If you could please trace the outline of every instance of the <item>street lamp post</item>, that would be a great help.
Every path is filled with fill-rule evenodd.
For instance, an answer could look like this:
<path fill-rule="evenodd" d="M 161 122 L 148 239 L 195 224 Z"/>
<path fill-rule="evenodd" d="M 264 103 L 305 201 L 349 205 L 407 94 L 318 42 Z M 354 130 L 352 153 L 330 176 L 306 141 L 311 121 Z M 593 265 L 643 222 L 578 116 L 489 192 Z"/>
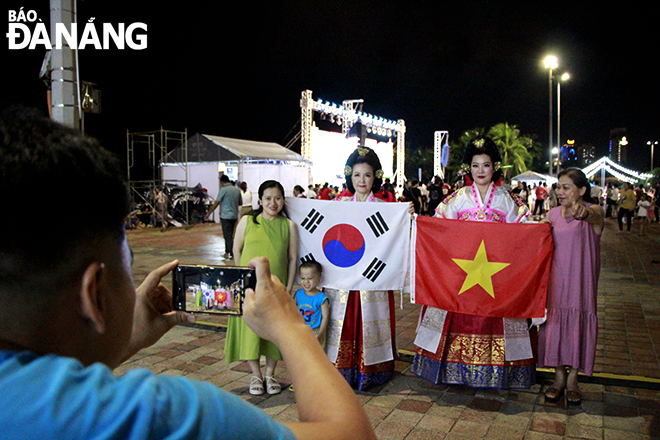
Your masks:
<path fill-rule="evenodd" d="M 554 68 L 555 70 L 558 66 L 557 58 L 553 56 L 548 56 L 545 60 L 545 67 L 549 69 L 549 147 L 548 145 L 549 153 L 549 174 L 552 175 L 553 173 L 552 156 L 552 127 L 553 107 L 552 103 L 553 99 L 552 92 L 552 78 L 553 80 L 552 72 Z"/>
<path fill-rule="evenodd" d="M 651 171 L 653 170 L 654 166 L 654 159 L 653 161 L 654 155 L 654 146 L 658 144 L 658 141 L 653 142 L 649 141 L 646 144 L 651 146 Z"/>
<path fill-rule="evenodd" d="M 561 81 L 566 81 L 570 77 L 568 73 L 564 73 L 557 82 L 557 149 L 561 149 L 560 125 L 560 112 L 561 108 L 560 103 L 560 87 Z"/>

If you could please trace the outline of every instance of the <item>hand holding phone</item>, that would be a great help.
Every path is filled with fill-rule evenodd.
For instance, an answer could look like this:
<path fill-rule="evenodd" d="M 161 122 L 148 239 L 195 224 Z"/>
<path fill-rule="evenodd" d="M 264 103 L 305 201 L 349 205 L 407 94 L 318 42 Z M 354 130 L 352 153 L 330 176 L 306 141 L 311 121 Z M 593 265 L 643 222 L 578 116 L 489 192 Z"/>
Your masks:
<path fill-rule="evenodd" d="M 224 315 L 242 315 L 245 289 L 256 287 L 256 278 L 254 269 L 243 267 L 215 267 L 196 265 L 192 266 L 178 266 L 173 272 L 173 308 L 191 313 L 206 313 Z"/>
<path fill-rule="evenodd" d="M 145 279 L 136 289 L 136 300 L 134 312 L 132 336 L 124 360 L 127 359 L 138 351 L 151 345 L 161 338 L 165 333 L 175 325 L 185 322 L 195 322 L 194 316 L 178 311 L 173 311 L 172 292 L 160 282 L 169 272 L 174 270 L 179 261 L 174 260 L 159 267 L 150 272 Z"/>

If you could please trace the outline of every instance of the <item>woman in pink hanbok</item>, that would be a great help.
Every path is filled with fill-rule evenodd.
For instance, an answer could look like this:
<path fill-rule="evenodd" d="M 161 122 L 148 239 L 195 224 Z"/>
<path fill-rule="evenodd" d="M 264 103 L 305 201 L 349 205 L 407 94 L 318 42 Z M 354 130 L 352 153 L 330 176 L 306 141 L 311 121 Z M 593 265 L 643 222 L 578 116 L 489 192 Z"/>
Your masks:
<path fill-rule="evenodd" d="M 415 343 L 415 355 L 411 369 L 413 373 L 435 384 L 458 384 L 478 388 L 527 389 L 535 382 L 535 363 L 532 346 L 533 339 L 526 320 L 518 319 L 486 317 L 456 313 L 424 306 Z M 464 156 L 462 169 L 466 176 L 466 185 L 442 201 L 435 212 L 437 217 L 467 221 L 503 223 L 517 223 L 525 220 L 530 214 L 529 210 L 521 200 L 497 184 L 501 176 L 500 153 L 492 140 L 486 137 L 478 137 L 469 142 Z"/>

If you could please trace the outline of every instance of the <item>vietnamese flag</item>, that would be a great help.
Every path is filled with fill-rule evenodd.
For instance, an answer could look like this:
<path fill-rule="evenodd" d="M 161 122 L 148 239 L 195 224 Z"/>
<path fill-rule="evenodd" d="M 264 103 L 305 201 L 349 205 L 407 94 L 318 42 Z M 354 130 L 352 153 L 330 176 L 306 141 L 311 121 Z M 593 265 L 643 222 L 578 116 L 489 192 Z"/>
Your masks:
<path fill-rule="evenodd" d="M 412 302 L 464 314 L 492 317 L 521 318 L 544 318 L 550 268 L 554 246 L 550 224 L 511 224 L 454 220 L 417 216 L 413 224 L 411 275 Z"/>

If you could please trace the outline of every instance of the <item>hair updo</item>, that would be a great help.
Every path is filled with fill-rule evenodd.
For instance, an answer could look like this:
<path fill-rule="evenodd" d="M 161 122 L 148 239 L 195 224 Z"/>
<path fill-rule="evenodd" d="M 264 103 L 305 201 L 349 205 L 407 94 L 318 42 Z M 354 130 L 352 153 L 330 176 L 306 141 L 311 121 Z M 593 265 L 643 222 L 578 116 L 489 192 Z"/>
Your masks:
<path fill-rule="evenodd" d="M 372 193 L 376 193 L 380 190 L 382 183 L 382 179 L 383 173 L 380 161 L 376 153 L 371 149 L 367 147 L 358 147 L 347 159 L 344 171 L 347 188 L 351 193 L 355 193 L 355 189 L 353 185 L 351 176 L 352 176 L 354 166 L 358 164 L 367 164 L 372 167 L 374 175 L 374 181 L 371 190 Z"/>
<path fill-rule="evenodd" d="M 463 158 L 462 171 L 466 175 L 471 179 L 474 180 L 471 172 L 471 164 L 474 156 L 479 155 L 486 155 L 490 157 L 494 170 L 492 181 L 495 182 L 500 179 L 502 175 L 501 164 L 501 156 L 497 147 L 493 140 L 485 136 L 479 136 L 470 140 L 465 151 Z"/>

